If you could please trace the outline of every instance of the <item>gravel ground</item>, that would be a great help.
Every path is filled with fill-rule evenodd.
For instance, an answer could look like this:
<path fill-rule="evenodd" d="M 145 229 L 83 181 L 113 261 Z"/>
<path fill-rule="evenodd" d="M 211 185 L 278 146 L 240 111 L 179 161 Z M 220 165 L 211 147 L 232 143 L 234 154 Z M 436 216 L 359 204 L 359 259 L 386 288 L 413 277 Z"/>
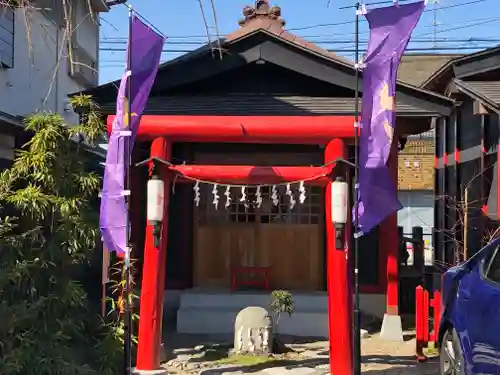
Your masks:
<path fill-rule="evenodd" d="M 328 342 L 323 340 L 307 340 L 288 337 L 283 339 L 294 352 L 288 354 L 276 356 L 276 359 L 281 360 L 279 364 L 264 363 L 256 366 L 225 365 L 219 365 L 216 358 L 205 359 L 204 355 L 210 347 L 217 346 L 228 349 L 231 341 L 230 337 L 218 337 L 202 335 L 183 335 L 171 332 L 165 334 L 164 359 L 164 366 L 170 373 L 182 375 L 194 374 L 213 375 L 239 375 L 249 373 L 256 375 L 324 375 L 329 372 L 328 359 Z M 404 343 L 389 342 L 381 339 L 377 333 L 362 339 L 362 353 L 363 357 L 362 370 L 364 374 L 377 375 L 439 375 L 437 359 L 432 359 L 422 364 L 417 363 L 414 355 L 415 341 L 412 337 L 412 333 L 408 332 Z"/>

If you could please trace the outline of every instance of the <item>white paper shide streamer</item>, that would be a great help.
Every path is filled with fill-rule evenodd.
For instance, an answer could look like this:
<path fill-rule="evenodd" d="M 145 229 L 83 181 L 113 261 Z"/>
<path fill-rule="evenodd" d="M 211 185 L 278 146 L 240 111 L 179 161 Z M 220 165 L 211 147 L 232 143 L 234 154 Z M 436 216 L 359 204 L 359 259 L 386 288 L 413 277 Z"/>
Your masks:
<path fill-rule="evenodd" d="M 257 186 L 256 191 L 256 204 L 257 208 L 260 208 L 262 204 L 262 200 L 261 187 L 259 186 Z"/>
<path fill-rule="evenodd" d="M 289 184 L 287 184 L 286 187 L 286 194 L 289 198 L 289 205 L 290 209 L 293 209 L 296 203 L 296 201 L 293 195 L 293 193 L 291 189 L 291 185 Z"/>
<path fill-rule="evenodd" d="M 298 190 L 300 194 L 299 196 L 299 200 L 300 204 L 303 204 L 305 202 L 306 198 L 306 191 L 303 180 L 301 181 L 299 185 L 299 189 Z"/>
<path fill-rule="evenodd" d="M 213 196 L 213 200 L 212 202 L 217 210 L 219 202 L 220 196 L 218 194 L 218 184 L 214 184 L 212 191 Z"/>
<path fill-rule="evenodd" d="M 247 196 L 246 192 L 246 188 L 247 187 L 243 186 L 241 188 L 241 195 L 240 202 L 244 203 L 244 206 L 247 207 L 248 207 Z"/>
<path fill-rule="evenodd" d="M 240 187 L 241 191 L 239 199 L 236 197 L 247 209 L 250 205 L 247 190 L 247 186 L 235 185 L 237 186 L 226 185 L 222 185 L 205 181 L 196 181 L 193 187 L 195 207 L 199 207 L 201 196 L 201 191 L 200 184 L 211 184 L 213 187 L 211 192 L 213 198 L 212 203 L 217 210 L 218 208 L 220 201 L 219 189 L 223 189 L 225 198 L 224 205 L 227 210 L 230 207 L 233 201 L 231 194 L 232 187 Z M 283 185 L 264 185 L 262 186 L 252 186 L 255 190 L 255 200 L 252 204 L 257 208 L 261 207 L 263 203 L 262 187 L 271 187 L 271 193 L 269 198 L 271 199 L 273 206 L 277 207 L 280 203 L 280 192 L 277 187 Z M 288 198 L 288 204 L 290 209 L 293 209 L 297 204 L 291 184 L 287 182 L 285 194 Z M 298 202 L 303 205 L 306 200 L 306 189 L 304 181 L 293 182 L 293 184 L 298 183 Z"/>
<path fill-rule="evenodd" d="M 231 186 L 227 186 L 224 194 L 226 197 L 225 207 L 226 209 L 230 207 L 232 201 L 231 194 Z"/>
<path fill-rule="evenodd" d="M 279 200 L 277 188 L 274 184 L 272 187 L 272 191 L 271 198 L 274 206 L 278 206 L 279 202 Z"/>
<path fill-rule="evenodd" d="M 200 202 L 200 191 L 199 182 L 197 181 L 194 186 L 193 188 L 194 194 L 194 202 L 196 207 L 198 207 Z"/>

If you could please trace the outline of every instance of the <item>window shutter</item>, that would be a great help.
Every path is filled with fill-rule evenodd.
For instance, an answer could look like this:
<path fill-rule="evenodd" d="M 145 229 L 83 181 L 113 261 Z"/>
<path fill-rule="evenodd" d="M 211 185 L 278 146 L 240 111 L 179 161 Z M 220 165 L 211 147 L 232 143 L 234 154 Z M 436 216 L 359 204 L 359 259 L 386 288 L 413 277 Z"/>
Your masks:
<path fill-rule="evenodd" d="M 15 12 L 13 9 L 4 6 L 0 6 L 0 68 L 13 68 L 14 62 L 14 34 Z"/>

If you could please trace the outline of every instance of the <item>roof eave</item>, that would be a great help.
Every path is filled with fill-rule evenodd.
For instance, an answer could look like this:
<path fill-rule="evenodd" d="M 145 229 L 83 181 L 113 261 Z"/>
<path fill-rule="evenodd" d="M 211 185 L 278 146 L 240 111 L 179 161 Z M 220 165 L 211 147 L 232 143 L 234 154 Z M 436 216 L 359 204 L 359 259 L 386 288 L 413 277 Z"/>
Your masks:
<path fill-rule="evenodd" d="M 300 49 L 305 52 L 310 53 L 318 57 L 331 62 L 338 64 L 342 66 L 351 69 L 353 72 L 355 69 L 354 62 L 350 63 L 350 64 L 340 59 L 337 59 L 332 56 L 327 56 L 299 44 L 292 43 L 292 42 L 274 33 L 264 29 L 258 29 L 246 34 L 241 37 L 228 43 L 232 43 L 241 40 L 248 36 L 253 35 L 259 32 L 263 32 L 267 34 L 272 37 L 276 38 L 285 43 L 289 45 Z M 444 101 L 451 104 L 453 100 L 443 95 L 434 92 L 424 88 L 416 86 L 397 80 L 397 84 L 402 87 L 408 88 L 424 94 L 429 95 Z"/>
<path fill-rule="evenodd" d="M 500 115 L 500 105 L 496 103 L 487 97 L 469 87 L 465 82 L 459 79 L 453 78 L 453 82 L 457 87 L 461 91 L 473 99 L 478 100 L 482 102 L 492 110 Z"/>
<path fill-rule="evenodd" d="M 463 56 L 459 56 L 450 60 L 439 69 L 424 82 L 419 87 L 426 88 L 437 79 L 441 77 L 448 71 L 453 72 L 453 65 L 458 65 L 466 63 L 470 61 L 484 57 L 495 53 L 500 52 L 500 46 L 496 47 L 490 48 Z"/>

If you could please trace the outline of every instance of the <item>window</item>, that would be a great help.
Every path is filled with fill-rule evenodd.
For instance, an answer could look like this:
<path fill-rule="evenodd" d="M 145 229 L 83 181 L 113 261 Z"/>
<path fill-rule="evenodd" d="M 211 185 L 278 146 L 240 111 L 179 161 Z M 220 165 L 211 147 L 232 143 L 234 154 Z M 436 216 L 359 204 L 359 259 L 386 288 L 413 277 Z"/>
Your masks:
<path fill-rule="evenodd" d="M 0 68 L 13 68 L 14 62 L 14 34 L 15 14 L 13 9 L 0 5 Z"/>
<path fill-rule="evenodd" d="M 222 223 L 251 223 L 255 222 L 255 189 L 251 188 L 245 189 L 245 200 L 241 201 L 242 196 L 240 187 L 231 187 L 229 196 L 230 200 L 228 208 L 226 205 L 227 200 L 226 193 L 226 186 L 217 186 L 218 203 L 216 207 L 214 200 L 214 186 L 206 184 L 199 184 L 200 201 L 197 210 L 197 219 L 200 225 L 206 225 Z"/>
<path fill-rule="evenodd" d="M 305 200 L 302 204 L 299 201 L 299 194 L 296 186 L 292 187 L 292 192 L 295 203 L 294 207 L 290 209 L 290 198 L 286 193 L 286 186 L 276 186 L 278 205 L 273 204 L 273 199 L 272 188 L 266 186 L 262 190 L 262 195 L 263 203 L 259 210 L 260 216 L 260 222 L 264 224 L 276 224 L 280 223 L 293 224 L 318 224 L 323 211 L 322 208 L 323 196 L 323 192 L 322 188 L 314 187 L 306 187 Z"/>
<path fill-rule="evenodd" d="M 262 201 L 259 207 L 257 200 L 257 187 L 249 187 L 245 188 L 245 198 L 242 202 L 242 192 L 241 187 L 230 187 L 230 203 L 226 208 L 226 186 L 218 186 L 217 193 L 219 197 L 217 208 L 213 202 L 214 198 L 213 185 L 200 184 L 200 201 L 197 210 L 197 220 L 200 225 L 223 223 L 247 223 L 274 224 L 319 224 L 323 214 L 323 188 L 306 186 L 305 201 L 301 204 L 299 200 L 300 194 L 296 185 L 292 187 L 293 198 L 296 202 L 293 208 L 290 208 L 290 198 L 286 193 L 286 186 L 276 186 L 276 197 L 273 196 L 272 187 L 261 187 L 260 194 Z M 274 197 L 277 204 L 272 201 Z"/>
<path fill-rule="evenodd" d="M 500 247 L 496 247 L 485 259 L 485 265 L 486 265 L 484 274 L 486 278 L 496 283 L 500 283 L 500 250 L 499 252 Z"/>

